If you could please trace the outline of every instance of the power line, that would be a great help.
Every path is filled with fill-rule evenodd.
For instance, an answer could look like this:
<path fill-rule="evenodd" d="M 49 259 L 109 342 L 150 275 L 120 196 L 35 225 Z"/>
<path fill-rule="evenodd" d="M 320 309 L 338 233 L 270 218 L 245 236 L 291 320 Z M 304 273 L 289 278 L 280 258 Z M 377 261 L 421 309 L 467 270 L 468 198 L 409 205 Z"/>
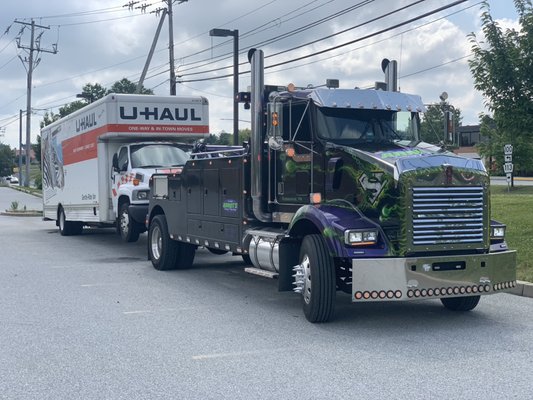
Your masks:
<path fill-rule="evenodd" d="M 281 62 L 276 63 L 265 67 L 265 70 L 288 64 L 329 52 L 370 38 L 416 21 L 447 9 L 467 1 L 468 0 L 458 0 L 454 2 L 409 19 L 391 26 L 353 40 L 334 46 L 309 54 Z M 204 81 L 223 79 L 232 76 L 231 74 L 215 77 L 184 80 L 180 82 L 186 83 Z M 246 74 L 250 72 L 250 70 L 239 73 L 242 74 Z"/>
<path fill-rule="evenodd" d="M 398 33 L 376 41 L 351 49 L 345 52 L 339 53 L 332 56 L 328 56 L 327 58 L 322 58 L 309 62 L 305 63 L 292 67 L 279 69 L 275 71 L 272 71 L 272 73 L 277 72 L 284 71 L 310 65 L 334 58 L 336 58 L 353 52 L 370 46 L 373 46 L 379 43 L 385 42 L 393 38 L 400 36 L 447 18 L 474 7 L 483 3 L 479 2 L 464 8 L 460 10 L 453 12 L 427 22 L 408 29 L 402 31 Z M 403 76 L 399 77 L 402 78 Z"/>
<path fill-rule="evenodd" d="M 272 23 L 277 23 L 280 25 L 315 10 L 328 4 L 336 0 L 327 0 L 326 2 L 310 9 L 299 13 L 295 16 L 284 20 L 277 18 L 255 28 L 240 35 L 240 39 L 243 39 L 272 28 Z M 208 63 L 197 67 L 199 68 L 203 66 L 211 64 L 222 59 L 231 58 L 233 52 L 231 51 L 215 57 L 215 61 L 212 57 L 207 59 L 198 60 L 193 62 L 183 64 L 182 67 L 197 64 L 202 62 L 209 61 Z M 191 54 L 181 57 L 180 60 L 184 60 L 191 57 L 210 51 L 216 48 L 221 47 L 232 42 L 234 40 L 228 40 L 216 45 L 203 49 Z M 302 10 L 302 6 L 284 14 L 287 16 Z M 320 0 L 315 0 L 306 4 L 304 8 L 309 6 Z M 194 38 L 207 34 L 208 32 L 203 33 L 195 36 Z M 185 43 L 190 40 L 188 39 L 180 43 Z M 229 24 L 229 22 L 222 25 L 220 26 L 225 26 Z"/>
<path fill-rule="evenodd" d="M 340 16 L 348 13 L 371 3 L 376 0 L 364 0 L 349 7 L 328 15 L 305 25 L 284 33 L 282 34 L 254 44 L 249 47 L 258 47 L 268 45 L 295 35 L 322 24 Z M 213 72 L 230 67 L 222 67 L 211 70 L 200 72 L 186 74 L 181 76 L 195 75 L 207 72 Z M 211 61 L 201 66 L 192 67 L 181 71 L 184 72 L 194 69 L 201 68 L 201 67 L 215 63 L 217 61 Z M 239 64 L 244 66 L 245 63 Z M 244 50 L 241 54 L 246 52 Z M 208 61 L 204 59 L 203 61 Z M 192 63 L 188 65 L 194 64 Z M 426 0 L 419 0 L 424 1 Z"/>
<path fill-rule="evenodd" d="M 269 58 L 293 51 L 297 49 L 311 45 L 319 42 L 339 35 L 379 20 L 418 4 L 426 0 L 419 0 L 410 4 L 390 12 L 384 14 L 348 28 L 327 36 L 296 46 L 292 48 L 288 49 L 269 55 L 264 58 Z M 195 75 L 218 71 L 228 68 L 232 66 L 227 66 L 205 71 L 194 72 L 187 74 L 182 74 L 182 76 L 186 76 Z M 265 43 L 264 42 L 253 45 L 253 47 L 258 47 Z M 239 65 L 244 65 L 247 63 L 242 63 Z M 368 4 L 367 1 L 366 4 L 358 3 L 364 5 Z M 267 43 L 270 44 L 271 42 Z"/>

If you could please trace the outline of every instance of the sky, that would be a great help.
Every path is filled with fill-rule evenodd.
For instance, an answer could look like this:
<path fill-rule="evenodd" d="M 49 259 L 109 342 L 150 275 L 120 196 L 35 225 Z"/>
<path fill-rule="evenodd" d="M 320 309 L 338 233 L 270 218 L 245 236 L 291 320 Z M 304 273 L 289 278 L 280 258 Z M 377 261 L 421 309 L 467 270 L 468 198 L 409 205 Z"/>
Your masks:
<path fill-rule="evenodd" d="M 240 63 L 247 63 L 246 51 L 255 46 L 265 52 L 265 83 L 285 86 L 292 82 L 298 87 L 324 84 L 327 78 L 339 79 L 341 88 L 371 88 L 376 81 L 384 81 L 380 60 L 385 58 L 398 60 L 400 91 L 421 95 L 426 104 L 438 103 L 441 92 L 448 92 L 448 102 L 462 111 L 463 125 L 477 124 L 480 112 L 486 112 L 482 96 L 474 88 L 468 64 L 471 48 L 469 34 L 474 33 L 480 38 L 480 0 L 470 0 L 422 18 L 417 18 L 454 2 L 450 0 L 190 0 L 183 2 L 173 0 L 174 55 L 178 79 L 177 96 L 204 96 L 209 100 L 211 133 L 232 132 L 233 77 L 218 77 L 232 74 L 233 38 L 209 37 L 212 27 L 239 31 Z M 36 57 L 41 60 L 33 72 L 32 97 L 31 140 L 35 143 L 45 111 L 57 113 L 60 107 L 73 101 L 86 83 L 98 83 L 108 88 L 124 77 L 137 83 L 144 66 L 159 20 L 156 9 L 166 4 L 159 0 L 146 0 L 129 7 L 129 0 L 90 0 L 80 1 L 52 0 L 3 0 L 0 21 L 0 141 L 16 148 L 19 141 L 19 109 L 26 110 L 27 64 L 28 52 L 22 48 L 30 45 L 30 26 L 15 22 L 31 23 L 32 18 L 41 27 L 35 30 L 42 51 Z M 159 95 L 169 95 L 169 31 L 167 18 L 164 23 L 144 85 Z M 517 27 L 517 14 L 512 0 L 489 0 L 491 15 L 504 27 Z M 241 107 L 239 128 L 250 128 L 250 114 Z M 247 91 L 250 84 L 250 74 L 241 74 L 239 80 L 239 91 Z M 296 59 L 333 48 L 337 48 L 312 57 Z M 241 71 L 249 71 L 248 64 L 239 66 Z M 26 126 L 24 117 L 22 128 L 25 141 Z M 392 28 L 413 19 L 402 26 Z"/>

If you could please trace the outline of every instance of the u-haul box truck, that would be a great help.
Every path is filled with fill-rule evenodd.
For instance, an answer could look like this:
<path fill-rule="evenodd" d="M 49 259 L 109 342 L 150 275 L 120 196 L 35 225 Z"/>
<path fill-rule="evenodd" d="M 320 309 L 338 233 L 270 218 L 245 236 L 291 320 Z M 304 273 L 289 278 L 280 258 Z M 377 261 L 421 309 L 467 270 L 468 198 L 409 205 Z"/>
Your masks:
<path fill-rule="evenodd" d="M 62 236 L 80 234 L 84 226 L 116 226 L 123 239 L 129 242 L 136 241 L 140 233 L 145 231 L 144 221 L 148 210 L 149 179 L 156 170 L 178 168 L 190 157 L 185 142 L 193 138 L 204 138 L 209 132 L 207 99 L 200 97 L 180 97 L 120 94 L 111 94 L 43 128 L 41 132 L 42 154 L 43 210 L 45 220 L 55 220 Z"/>

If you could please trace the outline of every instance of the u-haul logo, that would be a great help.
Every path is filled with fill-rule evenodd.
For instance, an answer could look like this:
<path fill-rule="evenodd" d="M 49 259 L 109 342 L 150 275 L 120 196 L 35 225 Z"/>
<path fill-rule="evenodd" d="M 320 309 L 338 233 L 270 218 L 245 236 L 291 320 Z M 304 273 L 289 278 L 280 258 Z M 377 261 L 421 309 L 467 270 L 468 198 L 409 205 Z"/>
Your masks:
<path fill-rule="evenodd" d="M 84 116 L 76 120 L 76 132 L 80 132 L 96 126 L 97 125 L 95 113 L 91 113 Z"/>
<path fill-rule="evenodd" d="M 166 121 L 164 120 L 173 121 L 201 121 L 201 118 L 196 116 L 196 110 L 193 108 L 168 108 L 148 107 L 140 108 L 133 106 L 127 109 L 123 106 L 120 106 L 120 119 L 127 120 L 135 120 L 144 118 L 144 120 Z"/>

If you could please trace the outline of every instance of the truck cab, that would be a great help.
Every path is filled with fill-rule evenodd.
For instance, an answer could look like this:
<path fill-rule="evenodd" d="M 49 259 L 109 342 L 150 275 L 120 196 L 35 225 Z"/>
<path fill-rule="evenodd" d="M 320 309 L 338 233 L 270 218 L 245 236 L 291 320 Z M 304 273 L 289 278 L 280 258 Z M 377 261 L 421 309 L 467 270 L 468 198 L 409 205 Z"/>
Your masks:
<path fill-rule="evenodd" d="M 110 179 L 113 209 L 117 220 L 117 229 L 124 241 L 129 242 L 137 241 L 140 233 L 145 231 L 145 219 L 148 211 L 149 197 L 149 178 L 157 171 L 182 167 L 189 158 L 189 146 L 182 143 L 153 141 L 155 142 L 142 142 L 123 144 L 113 155 L 112 160 L 111 181 Z"/>

